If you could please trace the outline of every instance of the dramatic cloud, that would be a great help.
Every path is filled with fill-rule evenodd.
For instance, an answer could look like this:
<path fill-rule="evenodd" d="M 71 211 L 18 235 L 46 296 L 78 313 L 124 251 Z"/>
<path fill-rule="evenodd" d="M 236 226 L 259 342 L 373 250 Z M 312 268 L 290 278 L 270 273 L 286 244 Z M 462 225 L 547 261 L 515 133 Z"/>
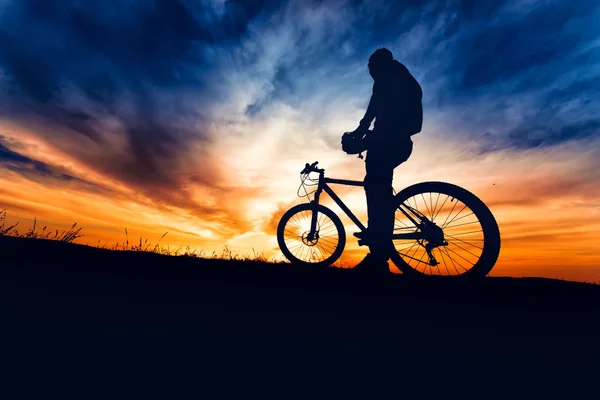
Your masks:
<path fill-rule="evenodd" d="M 94 187 L 94 185 L 61 171 L 57 168 L 42 162 L 30 158 L 8 149 L 2 143 L 2 136 L 0 136 L 0 167 L 8 169 L 35 180 L 41 178 L 50 178 L 65 182 L 75 181 L 79 183 L 84 183 Z"/>

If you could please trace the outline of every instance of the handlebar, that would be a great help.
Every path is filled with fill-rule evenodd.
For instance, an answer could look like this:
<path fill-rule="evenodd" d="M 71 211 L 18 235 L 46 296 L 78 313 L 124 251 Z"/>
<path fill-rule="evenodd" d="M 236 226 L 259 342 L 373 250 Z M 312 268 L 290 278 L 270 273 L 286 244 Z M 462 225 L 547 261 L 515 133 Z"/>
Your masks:
<path fill-rule="evenodd" d="M 313 162 L 312 164 L 306 163 L 304 169 L 299 173 L 302 174 L 307 174 L 313 172 L 317 172 L 321 173 L 325 171 L 324 169 L 318 168 L 316 166 L 318 163 L 318 161 Z"/>

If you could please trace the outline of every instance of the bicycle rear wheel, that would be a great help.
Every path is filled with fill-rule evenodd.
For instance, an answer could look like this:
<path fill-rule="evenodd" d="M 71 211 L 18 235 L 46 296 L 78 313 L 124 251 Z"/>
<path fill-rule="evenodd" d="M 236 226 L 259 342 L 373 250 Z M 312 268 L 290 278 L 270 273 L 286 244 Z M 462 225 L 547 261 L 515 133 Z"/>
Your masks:
<path fill-rule="evenodd" d="M 442 182 L 423 182 L 404 189 L 395 196 L 396 208 L 395 234 L 422 231 L 397 208 L 402 204 L 417 211 L 441 228 L 446 245 L 439 245 L 443 240 L 437 239 L 433 242 L 421 239 L 401 239 L 393 240 L 394 251 L 391 256 L 392 261 L 404 274 L 412 276 L 458 276 L 483 277 L 489 273 L 497 261 L 501 246 L 500 233 L 496 220 L 487 206 L 472 193 L 458 186 Z M 430 253 L 439 264 L 432 265 Z M 431 252 L 427 252 L 428 244 Z"/>
<path fill-rule="evenodd" d="M 334 263 L 341 255 L 344 249 L 346 240 L 345 230 L 341 221 L 333 211 L 321 205 L 316 205 L 317 219 L 316 237 L 311 240 L 307 237 L 310 231 L 314 205 L 309 203 L 305 203 L 293 207 L 283 215 L 278 225 L 277 238 L 280 249 L 286 258 L 293 264 L 309 266 L 320 266 L 327 267 Z"/>

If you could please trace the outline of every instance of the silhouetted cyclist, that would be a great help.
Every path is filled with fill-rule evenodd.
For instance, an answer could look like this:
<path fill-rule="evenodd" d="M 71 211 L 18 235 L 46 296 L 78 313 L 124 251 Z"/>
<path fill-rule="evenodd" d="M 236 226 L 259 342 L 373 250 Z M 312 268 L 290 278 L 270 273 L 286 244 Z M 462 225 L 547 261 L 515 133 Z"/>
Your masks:
<path fill-rule="evenodd" d="M 413 148 L 412 135 L 421 131 L 423 115 L 422 106 L 422 91 L 420 85 L 404 65 L 393 59 L 392 53 L 388 49 L 382 48 L 375 51 L 371 56 L 368 64 L 369 72 L 374 80 L 373 91 L 367 110 L 357 129 L 349 134 L 348 138 L 354 138 L 361 143 L 361 150 L 367 150 L 366 163 L 366 175 L 364 179 L 368 213 L 368 227 L 365 233 L 354 234 L 370 246 L 370 254 L 354 268 L 388 273 L 389 246 L 391 242 L 395 219 L 395 209 L 392 203 L 393 197 L 392 181 L 394 169 L 409 158 Z M 375 118 L 374 130 L 368 130 Z M 350 151 L 351 155 L 359 151 Z"/>

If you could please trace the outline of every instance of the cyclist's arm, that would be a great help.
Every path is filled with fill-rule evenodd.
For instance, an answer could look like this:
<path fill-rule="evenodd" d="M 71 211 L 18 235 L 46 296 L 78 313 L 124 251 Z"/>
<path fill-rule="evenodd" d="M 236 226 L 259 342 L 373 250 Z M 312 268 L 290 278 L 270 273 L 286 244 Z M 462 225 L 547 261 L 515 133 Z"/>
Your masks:
<path fill-rule="evenodd" d="M 362 120 L 361 120 L 357 129 L 358 132 L 367 133 L 371 124 L 375 117 L 375 108 L 374 103 L 375 103 L 374 99 L 375 95 L 375 84 L 373 88 L 373 93 L 370 99 L 368 107 L 366 112 Z"/>

